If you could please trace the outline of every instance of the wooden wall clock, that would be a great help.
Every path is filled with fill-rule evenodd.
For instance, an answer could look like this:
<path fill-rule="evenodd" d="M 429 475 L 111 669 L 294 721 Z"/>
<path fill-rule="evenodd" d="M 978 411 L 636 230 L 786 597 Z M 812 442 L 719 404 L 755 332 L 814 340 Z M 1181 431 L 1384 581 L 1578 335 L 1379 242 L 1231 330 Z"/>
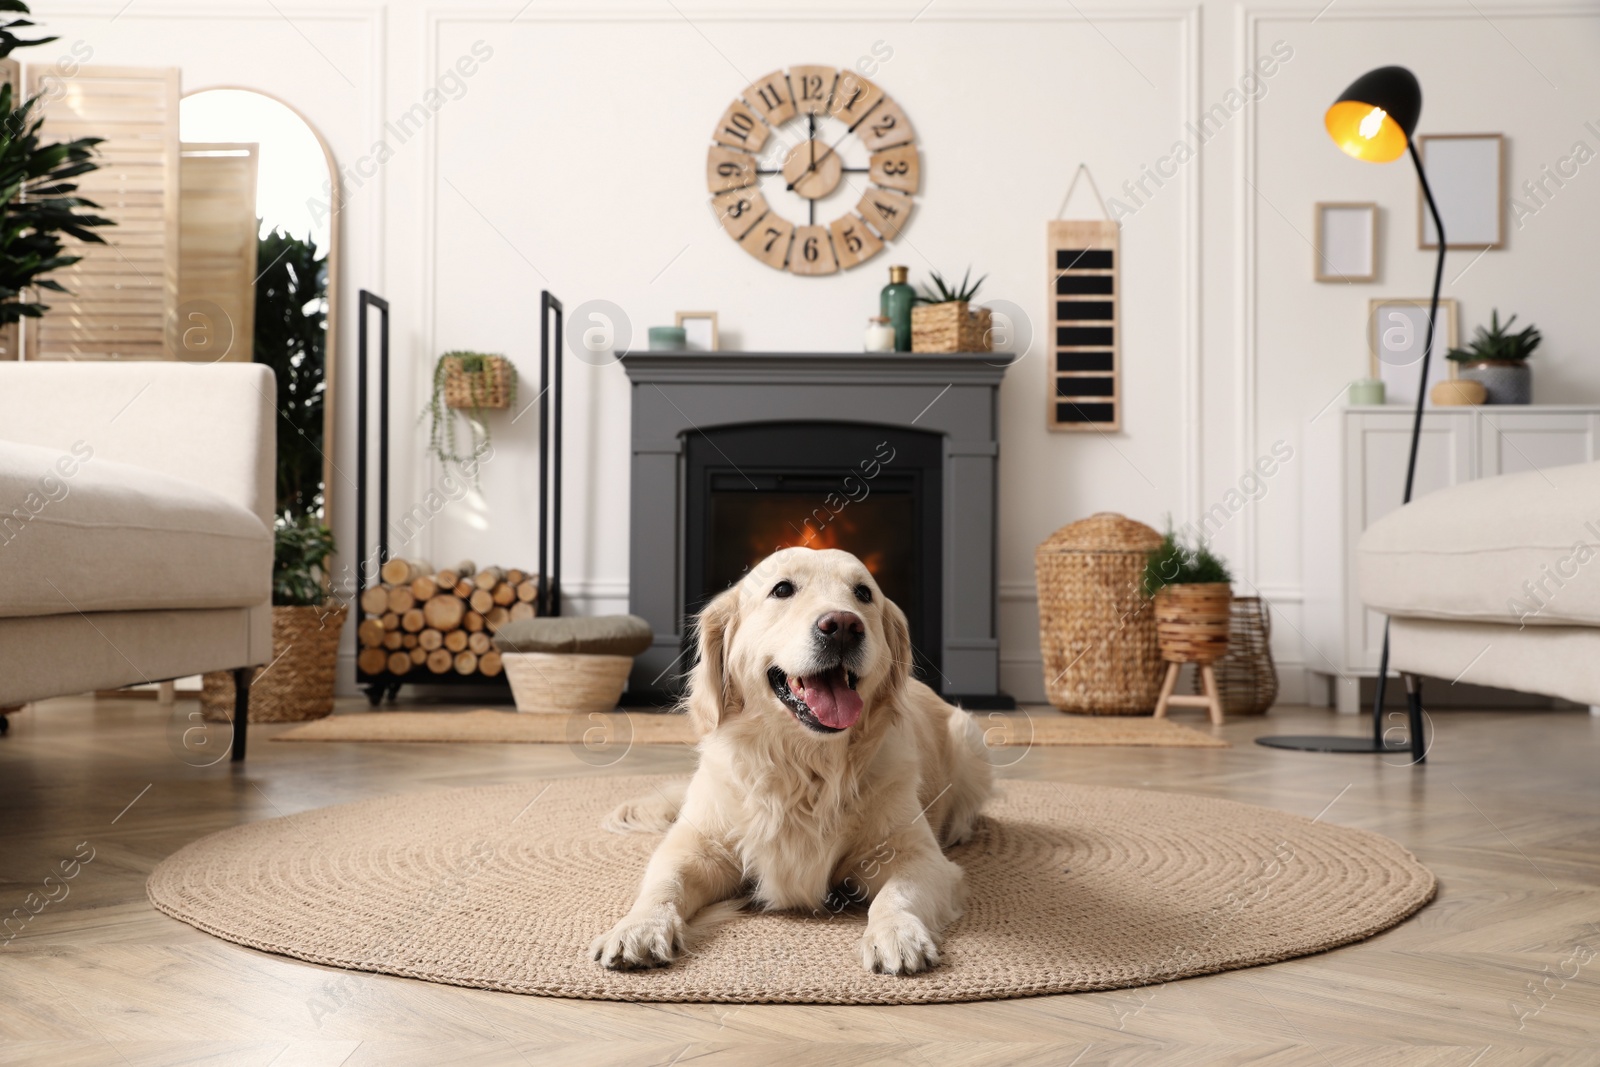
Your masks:
<path fill-rule="evenodd" d="M 770 267 L 803 275 L 826 275 L 861 264 L 897 237 L 909 218 L 919 183 L 920 161 L 911 124 L 902 110 L 881 88 L 852 71 L 825 66 L 803 65 L 773 72 L 753 82 L 728 107 L 717 122 L 707 160 L 707 177 L 713 209 L 728 234 L 753 256 Z M 793 222 L 773 206 L 768 195 L 804 219 Z M 846 157 L 864 156 L 864 165 L 850 165 Z M 819 223 L 819 206 L 830 219 Z"/>

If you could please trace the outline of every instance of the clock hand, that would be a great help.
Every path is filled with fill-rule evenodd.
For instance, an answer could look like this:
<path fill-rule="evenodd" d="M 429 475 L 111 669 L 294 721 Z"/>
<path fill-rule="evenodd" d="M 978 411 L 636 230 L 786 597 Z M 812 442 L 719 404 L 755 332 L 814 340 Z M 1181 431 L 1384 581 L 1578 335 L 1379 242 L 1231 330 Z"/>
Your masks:
<path fill-rule="evenodd" d="M 815 137 L 812 138 L 812 144 L 813 160 L 810 166 L 794 181 L 786 185 L 786 191 L 793 191 L 795 186 L 809 174 L 813 172 L 818 164 L 825 161 L 829 155 L 834 153 L 845 138 L 849 136 L 852 131 L 847 130 L 845 134 L 825 151 L 820 159 L 815 158 Z"/>

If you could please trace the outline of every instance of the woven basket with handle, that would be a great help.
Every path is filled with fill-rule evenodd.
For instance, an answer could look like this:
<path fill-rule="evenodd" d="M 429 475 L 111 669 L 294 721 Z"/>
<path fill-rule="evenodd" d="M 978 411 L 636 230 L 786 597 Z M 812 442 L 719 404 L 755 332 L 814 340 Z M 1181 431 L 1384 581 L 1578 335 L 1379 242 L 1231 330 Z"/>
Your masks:
<path fill-rule="evenodd" d="M 934 353 L 985 352 L 991 350 L 990 334 L 992 318 L 991 310 L 983 306 L 972 311 L 966 301 L 954 301 L 937 304 L 915 306 L 912 311 L 912 351 Z"/>
<path fill-rule="evenodd" d="M 1036 572 L 1045 688 L 1049 701 L 1061 711 L 1105 715 L 1150 714 L 1159 695 L 1164 667 L 1157 643 L 1154 613 L 1141 588 L 1147 554 L 1162 542 L 1162 536 L 1150 527 L 1114 513 L 1100 513 L 1060 529 L 1036 549 Z"/>
<path fill-rule="evenodd" d="M 257 668 L 249 696 L 249 722 L 302 721 L 324 717 L 332 711 L 339 639 L 349 606 L 336 602 L 321 606 L 273 606 L 273 659 L 267 668 Z M 235 704 L 235 688 L 231 671 L 218 671 L 204 674 L 201 701 L 203 716 L 208 721 L 231 721 Z"/>
<path fill-rule="evenodd" d="M 510 368 L 507 360 L 499 356 L 485 356 L 482 370 L 467 371 L 459 357 L 445 356 L 445 404 L 452 409 L 506 409 L 510 406 L 512 385 Z"/>

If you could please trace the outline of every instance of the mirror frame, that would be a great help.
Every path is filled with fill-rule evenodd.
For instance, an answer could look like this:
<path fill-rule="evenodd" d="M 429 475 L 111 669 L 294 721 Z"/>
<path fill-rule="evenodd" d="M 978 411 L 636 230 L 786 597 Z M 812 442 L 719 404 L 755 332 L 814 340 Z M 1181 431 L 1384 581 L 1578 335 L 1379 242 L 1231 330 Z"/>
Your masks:
<path fill-rule="evenodd" d="M 181 131 L 181 100 L 202 93 L 221 90 L 249 92 L 274 101 L 294 113 L 315 137 L 323 153 L 331 183 L 330 225 L 327 258 L 327 314 L 325 322 L 324 373 L 325 384 L 323 466 L 324 524 L 335 529 L 334 456 L 336 445 L 338 343 L 342 208 L 343 199 L 341 177 L 330 145 L 320 130 L 302 110 L 276 94 L 247 85 L 225 83 L 184 90 L 179 98 Z"/>

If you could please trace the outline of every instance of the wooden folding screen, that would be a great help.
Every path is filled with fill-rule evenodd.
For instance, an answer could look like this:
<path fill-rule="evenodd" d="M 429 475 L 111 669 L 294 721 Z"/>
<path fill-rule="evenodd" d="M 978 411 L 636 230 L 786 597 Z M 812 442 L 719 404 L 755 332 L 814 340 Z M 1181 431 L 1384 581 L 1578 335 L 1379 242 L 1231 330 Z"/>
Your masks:
<path fill-rule="evenodd" d="M 178 350 L 175 331 L 178 278 L 179 72 L 177 68 L 83 67 L 69 77 L 47 67 L 27 70 L 28 92 L 43 95 L 44 134 L 53 141 L 93 136 L 104 138 L 98 158 L 101 168 L 79 178 L 81 193 L 101 206 L 99 213 L 118 223 L 100 230 L 106 245 L 66 239 L 70 250 L 83 260 L 53 275 L 72 292 L 42 294 L 52 311 L 26 325 L 28 359 L 171 359 Z"/>
<path fill-rule="evenodd" d="M 186 143 L 181 144 L 178 311 L 176 359 L 206 362 L 252 360 L 258 235 L 256 204 L 258 145 L 251 143 Z"/>

